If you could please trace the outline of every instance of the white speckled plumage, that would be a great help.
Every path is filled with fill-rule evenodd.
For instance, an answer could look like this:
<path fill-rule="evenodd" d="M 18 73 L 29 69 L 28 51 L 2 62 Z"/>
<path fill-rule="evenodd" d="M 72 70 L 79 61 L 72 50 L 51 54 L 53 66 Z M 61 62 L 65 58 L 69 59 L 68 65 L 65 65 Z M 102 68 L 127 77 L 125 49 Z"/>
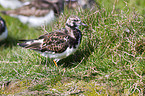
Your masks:
<path fill-rule="evenodd" d="M 80 25 L 82 25 L 87 26 L 83 23 L 82 23 L 80 19 L 76 16 L 70 16 L 67 20 L 65 28 L 48 33 L 45 34 L 40 36 L 38 39 L 30 40 L 19 40 L 25 43 L 21 43 L 17 44 L 20 45 L 20 46 L 25 48 L 34 50 L 38 52 L 43 56 L 47 57 L 52 58 L 57 62 L 62 59 L 67 57 L 72 54 L 75 53 L 79 46 L 81 42 L 81 36 L 82 38 L 81 32 L 78 27 Z"/>

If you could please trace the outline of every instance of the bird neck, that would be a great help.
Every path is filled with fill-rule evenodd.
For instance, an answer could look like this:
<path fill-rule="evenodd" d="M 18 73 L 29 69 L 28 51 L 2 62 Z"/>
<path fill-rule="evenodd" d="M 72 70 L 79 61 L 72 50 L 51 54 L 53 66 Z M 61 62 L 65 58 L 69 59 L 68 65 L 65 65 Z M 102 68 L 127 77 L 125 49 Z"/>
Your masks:
<path fill-rule="evenodd" d="M 71 26 L 67 24 L 66 23 L 65 29 L 66 27 L 67 33 L 68 35 L 76 39 L 76 37 L 75 33 L 78 32 L 79 29 L 78 26 Z"/>

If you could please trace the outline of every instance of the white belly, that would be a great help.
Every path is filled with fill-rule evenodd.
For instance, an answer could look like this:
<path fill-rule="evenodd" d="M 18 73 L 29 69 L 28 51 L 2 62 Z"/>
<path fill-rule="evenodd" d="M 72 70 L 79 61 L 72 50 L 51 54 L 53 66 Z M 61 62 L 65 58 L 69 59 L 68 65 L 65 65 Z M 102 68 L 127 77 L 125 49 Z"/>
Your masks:
<path fill-rule="evenodd" d="M 78 48 L 78 46 L 74 49 L 73 47 L 71 48 L 68 47 L 63 53 L 49 53 L 47 52 L 41 53 L 42 56 L 56 59 L 60 59 L 58 60 L 65 58 L 70 55 L 74 53 L 74 51 L 75 53 Z"/>
<path fill-rule="evenodd" d="M 5 32 L 3 32 L 0 36 L 0 41 L 1 41 L 7 38 L 8 32 L 7 33 L 7 29 L 6 27 Z"/>

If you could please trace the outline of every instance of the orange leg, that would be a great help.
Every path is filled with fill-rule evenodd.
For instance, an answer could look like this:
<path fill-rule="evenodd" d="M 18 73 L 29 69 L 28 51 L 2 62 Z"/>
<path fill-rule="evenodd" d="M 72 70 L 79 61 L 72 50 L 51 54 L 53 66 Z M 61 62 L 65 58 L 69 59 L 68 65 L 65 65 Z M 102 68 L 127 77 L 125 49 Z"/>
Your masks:
<path fill-rule="evenodd" d="M 56 66 L 57 67 L 58 67 L 56 61 L 54 59 L 53 61 Z"/>

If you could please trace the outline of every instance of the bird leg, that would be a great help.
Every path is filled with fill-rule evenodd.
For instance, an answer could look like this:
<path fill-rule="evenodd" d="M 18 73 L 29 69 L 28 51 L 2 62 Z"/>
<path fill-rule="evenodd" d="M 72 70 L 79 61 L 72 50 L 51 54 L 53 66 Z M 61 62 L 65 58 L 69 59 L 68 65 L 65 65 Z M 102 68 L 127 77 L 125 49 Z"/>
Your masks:
<path fill-rule="evenodd" d="M 57 64 L 57 63 L 54 59 L 53 61 L 56 67 L 58 67 Z"/>

